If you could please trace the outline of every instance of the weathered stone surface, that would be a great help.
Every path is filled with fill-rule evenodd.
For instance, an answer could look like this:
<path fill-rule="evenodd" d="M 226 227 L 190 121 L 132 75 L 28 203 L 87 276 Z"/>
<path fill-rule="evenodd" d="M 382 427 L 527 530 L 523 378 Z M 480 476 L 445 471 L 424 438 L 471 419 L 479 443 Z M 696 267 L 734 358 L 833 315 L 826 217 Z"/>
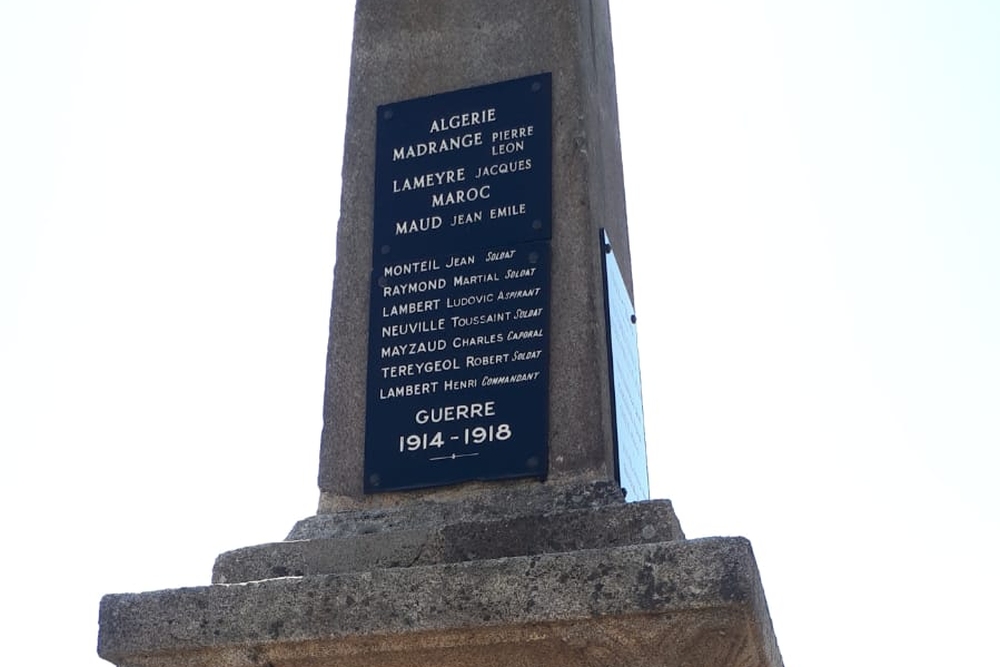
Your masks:
<path fill-rule="evenodd" d="M 414 527 L 331 538 L 280 542 L 244 548 L 219 555 L 213 571 L 213 583 L 234 583 L 286 576 L 300 576 L 446 563 L 561 552 L 683 539 L 683 534 L 669 501 L 649 501 L 627 505 L 621 503 L 592 508 L 507 516 L 503 518 L 458 520 L 438 525 L 415 523 Z"/>
<path fill-rule="evenodd" d="M 549 424 L 549 480 L 558 482 L 614 480 L 613 440 L 598 228 L 607 227 L 629 289 L 631 281 L 608 0 L 361 0 L 357 2 L 343 174 L 341 218 L 339 222 L 319 480 L 322 497 L 319 511 L 361 507 L 382 507 L 449 492 L 443 489 L 364 496 L 362 488 L 367 342 L 374 189 L 376 110 L 379 105 L 551 71 L 553 86 L 553 194 Z"/>
<path fill-rule="evenodd" d="M 532 479 L 511 481 L 467 484 L 443 489 L 431 496 L 396 494 L 401 502 L 386 506 L 341 510 L 326 508 L 318 514 L 298 522 L 286 539 L 293 540 L 344 537 L 360 534 L 368 534 L 426 526 L 438 527 L 458 521 L 485 521 L 517 515 L 540 514 L 579 509 L 595 509 L 610 504 L 624 504 L 622 492 L 616 483 L 609 481 L 561 484 L 554 482 L 540 484 Z"/>
<path fill-rule="evenodd" d="M 781 665 L 749 542 L 741 538 L 711 538 L 562 553 L 322 576 L 281 578 L 245 584 L 208 586 L 141 594 L 109 595 L 102 600 L 99 654 L 123 667 L 267 666 L 278 667 L 316 666 L 455 667 L 470 665 L 622 666 L 757 667 Z"/>

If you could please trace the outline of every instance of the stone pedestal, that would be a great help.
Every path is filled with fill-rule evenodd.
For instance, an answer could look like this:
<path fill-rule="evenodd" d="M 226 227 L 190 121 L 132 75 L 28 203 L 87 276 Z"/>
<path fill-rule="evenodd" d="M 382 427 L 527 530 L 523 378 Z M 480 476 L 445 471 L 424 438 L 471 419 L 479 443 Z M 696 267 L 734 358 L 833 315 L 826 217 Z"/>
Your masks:
<path fill-rule="evenodd" d="M 357 6 L 319 480 L 319 512 L 296 525 L 286 540 L 224 553 L 216 561 L 211 586 L 104 597 L 101 606 L 99 655 L 121 667 L 502 667 L 537 666 L 778 667 L 782 666 L 749 542 L 739 537 L 686 540 L 668 500 L 626 503 L 617 478 L 600 229 L 607 230 L 627 291 L 631 282 L 607 0 L 359 0 Z M 544 478 L 477 482 L 413 491 L 366 494 L 363 484 L 370 292 L 377 108 L 381 105 L 543 73 L 551 75 L 552 125 L 551 295 L 547 414 L 548 432 L 535 435 L 547 444 L 548 466 Z"/>
<path fill-rule="evenodd" d="M 100 655 L 122 667 L 309 666 L 380 667 L 551 666 L 774 667 L 782 665 L 749 542 L 742 538 L 685 539 L 668 500 L 625 504 L 615 488 L 605 484 L 563 487 L 536 484 L 534 488 L 471 493 L 460 506 L 428 500 L 399 509 L 353 510 L 315 516 L 298 524 L 287 541 L 229 552 L 218 557 L 212 586 L 104 597 L 101 610 Z"/>

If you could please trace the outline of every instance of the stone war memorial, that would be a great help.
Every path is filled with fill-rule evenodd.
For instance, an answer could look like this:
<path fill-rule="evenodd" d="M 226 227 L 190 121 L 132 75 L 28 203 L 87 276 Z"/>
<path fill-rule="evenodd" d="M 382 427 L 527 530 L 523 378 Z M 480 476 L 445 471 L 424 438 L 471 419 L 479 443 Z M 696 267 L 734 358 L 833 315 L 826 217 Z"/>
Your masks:
<path fill-rule="evenodd" d="M 741 537 L 686 539 L 668 500 L 649 500 L 608 0 L 357 0 L 320 456 L 318 512 L 296 523 L 285 540 L 220 554 L 209 585 L 136 594 L 110 594 L 101 601 L 98 653 L 119 667 L 778 667 L 782 665 L 750 543 Z"/>

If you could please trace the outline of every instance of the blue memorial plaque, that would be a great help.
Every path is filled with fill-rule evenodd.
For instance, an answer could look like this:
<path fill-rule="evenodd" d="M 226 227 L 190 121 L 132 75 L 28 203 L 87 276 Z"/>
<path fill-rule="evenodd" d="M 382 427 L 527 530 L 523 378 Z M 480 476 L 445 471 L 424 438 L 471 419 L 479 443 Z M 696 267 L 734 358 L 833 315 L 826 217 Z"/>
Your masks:
<path fill-rule="evenodd" d="M 600 233 L 604 251 L 605 299 L 614 422 L 616 464 L 619 484 L 627 491 L 627 501 L 649 500 L 649 491 L 642 396 L 634 309 L 608 237 L 602 229 Z"/>
<path fill-rule="evenodd" d="M 373 260 L 369 325 L 364 487 L 366 493 L 447 485 L 466 481 L 547 476 L 548 369 L 551 211 L 551 74 L 540 75 L 380 106 L 377 119 Z"/>
<path fill-rule="evenodd" d="M 551 74 L 544 74 L 380 106 L 377 119 L 374 219 L 374 256 L 392 261 L 472 248 L 483 248 L 551 238 L 551 173 L 552 167 Z"/>
<path fill-rule="evenodd" d="M 374 492 L 444 485 L 467 481 L 531 476 L 545 478 L 547 467 L 547 424 L 549 311 L 549 243 L 544 241 L 423 257 L 376 265 L 372 275 L 365 464 L 365 492 Z"/>

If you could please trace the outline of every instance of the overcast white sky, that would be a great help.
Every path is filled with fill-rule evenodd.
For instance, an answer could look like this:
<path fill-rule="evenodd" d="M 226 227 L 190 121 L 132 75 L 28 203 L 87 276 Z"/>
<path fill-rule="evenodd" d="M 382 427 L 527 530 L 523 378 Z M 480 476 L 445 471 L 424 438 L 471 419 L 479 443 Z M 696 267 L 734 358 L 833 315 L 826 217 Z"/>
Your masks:
<path fill-rule="evenodd" d="M 995 660 L 1000 455 L 1000 4 L 988 0 L 612 2 L 653 497 L 671 497 L 689 537 L 740 533 L 753 541 L 782 651 L 789 666 L 992 664 Z M 313 513 L 353 2 L 0 0 L 0 515 L 5 655 L 9 663 L 102 665 L 94 652 L 99 595 L 207 583 L 216 553 L 282 538 L 295 521 Z"/>

